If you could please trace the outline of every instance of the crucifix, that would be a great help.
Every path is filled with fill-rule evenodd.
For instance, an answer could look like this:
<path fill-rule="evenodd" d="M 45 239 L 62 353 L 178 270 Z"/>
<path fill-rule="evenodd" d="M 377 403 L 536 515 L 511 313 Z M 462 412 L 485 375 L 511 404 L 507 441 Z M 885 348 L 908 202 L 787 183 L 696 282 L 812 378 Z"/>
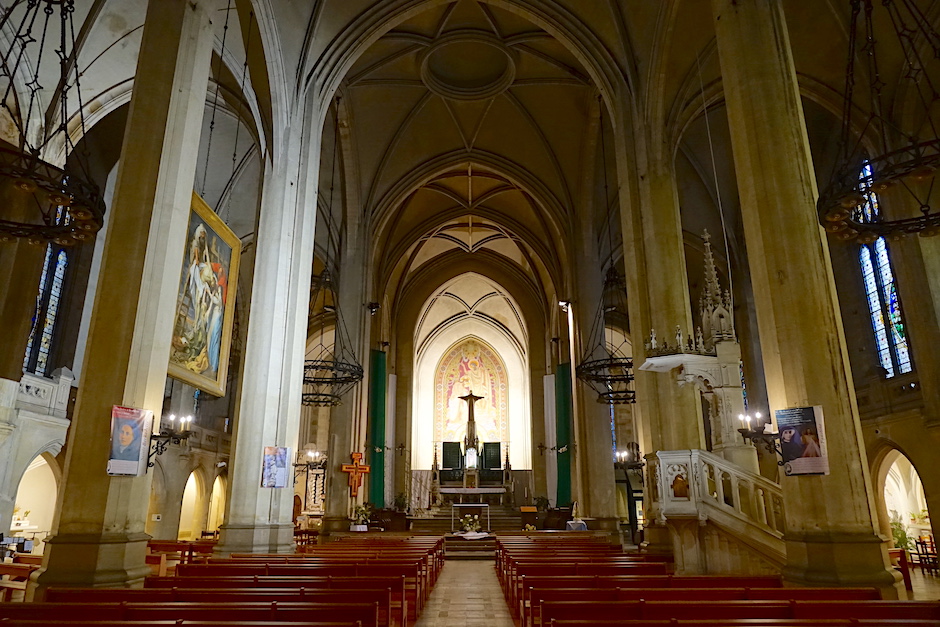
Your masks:
<path fill-rule="evenodd" d="M 484 397 L 474 395 L 471 389 L 468 394 L 457 398 L 467 402 L 468 406 L 468 413 L 467 434 L 465 438 L 466 469 L 474 469 L 477 465 L 477 451 L 479 444 L 479 440 L 476 434 L 474 415 L 474 405 L 476 401 L 480 400 Z"/>
<path fill-rule="evenodd" d="M 371 469 L 369 465 L 364 465 L 360 463 L 363 457 L 363 453 L 355 452 L 351 454 L 353 464 L 343 464 L 340 471 L 349 473 L 348 482 L 352 497 L 357 497 L 360 485 L 361 487 L 363 475 L 369 474 Z"/>

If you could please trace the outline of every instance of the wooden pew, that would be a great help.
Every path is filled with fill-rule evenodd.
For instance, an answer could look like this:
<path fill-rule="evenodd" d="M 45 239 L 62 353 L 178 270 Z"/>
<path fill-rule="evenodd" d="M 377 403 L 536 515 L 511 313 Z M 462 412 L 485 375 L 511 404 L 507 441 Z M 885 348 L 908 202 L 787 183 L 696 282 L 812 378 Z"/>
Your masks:
<path fill-rule="evenodd" d="M 855 600 L 880 600 L 880 592 L 875 588 L 738 588 L 599 588 L 595 589 L 573 588 L 529 588 L 527 595 L 527 604 L 522 607 L 522 626 L 542 626 L 540 607 L 543 601 L 577 601 L 589 603 L 607 603 L 613 601 L 635 600 L 658 601 L 679 599 L 687 601 L 699 600 L 708 601 L 731 600 Z"/>
<path fill-rule="evenodd" d="M 508 601 L 511 608 L 516 608 L 522 596 L 524 578 L 528 576 L 537 576 L 557 578 L 563 576 L 591 575 L 607 577 L 630 576 L 666 576 L 666 564 L 656 563 L 613 564 L 522 564 L 518 565 L 510 572 L 508 580 L 505 585 L 508 591 Z"/>
<path fill-rule="evenodd" d="M 547 600 L 541 603 L 541 620 L 589 620 L 593 621 L 618 620 L 626 616 L 636 620 L 771 619 L 801 619 L 812 620 L 835 619 L 933 620 L 940 625 L 940 602 L 924 601 L 810 601 L 744 600 L 711 601 L 674 599 L 667 601 L 655 601 L 639 600 L 592 603 Z"/>
<path fill-rule="evenodd" d="M 75 604 L 129 602 L 167 603 L 196 602 L 206 603 L 273 602 L 305 603 L 310 602 L 341 604 L 352 603 L 377 603 L 379 608 L 378 623 L 380 627 L 391 626 L 406 627 L 399 613 L 397 621 L 393 612 L 392 589 L 368 589 L 362 588 L 353 590 L 335 589 L 252 588 L 224 589 L 152 588 L 147 589 L 69 588 L 49 588 L 45 599 L 50 602 Z"/>
<path fill-rule="evenodd" d="M 527 575 L 521 578 L 519 605 L 513 607 L 514 613 L 522 611 L 522 607 L 529 604 L 528 591 L 534 588 L 697 588 L 744 588 L 751 587 L 764 589 L 773 588 L 782 588 L 782 582 L 779 576 L 733 576 L 709 575 L 681 576 L 677 575 L 604 577 L 598 576 L 549 576 Z"/>
<path fill-rule="evenodd" d="M 412 588 L 408 588 L 404 577 L 355 576 L 351 577 L 319 577 L 235 576 L 233 577 L 148 577 L 145 582 L 145 589 L 173 588 L 184 589 L 205 589 L 209 588 L 223 590 L 247 588 L 288 588 L 296 590 L 335 589 L 341 590 L 369 588 L 391 588 L 393 608 L 399 608 L 399 618 L 404 617 L 417 620 L 418 614 Z"/>
<path fill-rule="evenodd" d="M 47 624 L 64 624 L 75 618 L 117 621 L 186 620 L 214 621 L 235 624 L 245 621 L 268 621 L 286 623 L 309 622 L 313 620 L 329 622 L 357 622 L 363 627 L 376 627 L 378 622 L 378 605 L 374 603 L 292 603 L 266 602 L 208 603 L 198 602 L 158 603 L 88 603 L 82 604 L 41 602 L 37 603 L 9 604 L 0 606 L 0 619 L 45 620 Z"/>
<path fill-rule="evenodd" d="M 926 620 L 912 620 L 900 619 L 896 620 L 866 619 L 725 619 L 655 620 L 632 620 L 626 619 L 603 621 L 573 620 L 551 620 L 545 627 L 937 627 L 936 621 Z"/>
<path fill-rule="evenodd" d="M 308 564 L 189 564 L 177 566 L 177 578 L 199 577 L 204 578 L 239 576 L 321 577 L 327 576 L 338 577 L 404 577 L 406 590 L 412 589 L 416 610 L 420 612 L 429 595 L 428 584 L 418 562 L 408 564 L 320 564 L 316 563 Z"/>
<path fill-rule="evenodd" d="M 59 621 L 57 625 L 72 627 L 285 627 L 285 623 L 278 621 L 248 621 L 182 620 L 119 620 L 115 621 L 105 620 L 77 620 Z M 288 623 L 290 627 L 363 627 L 360 621 L 300 621 Z M 11 618 L 0 620 L 0 625 L 7 627 L 49 627 L 49 621 L 42 619 L 17 619 Z"/>

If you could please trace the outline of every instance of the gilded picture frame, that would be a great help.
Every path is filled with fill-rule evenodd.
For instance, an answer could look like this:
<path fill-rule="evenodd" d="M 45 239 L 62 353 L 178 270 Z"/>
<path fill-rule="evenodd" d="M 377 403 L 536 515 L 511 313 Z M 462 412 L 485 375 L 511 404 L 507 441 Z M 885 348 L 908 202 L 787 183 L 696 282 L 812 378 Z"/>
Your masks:
<path fill-rule="evenodd" d="M 223 396 L 225 391 L 234 319 L 241 241 L 235 234 L 203 200 L 195 191 L 192 196 L 190 215 L 186 235 L 174 321 L 168 370 L 168 375 L 215 396 Z"/>

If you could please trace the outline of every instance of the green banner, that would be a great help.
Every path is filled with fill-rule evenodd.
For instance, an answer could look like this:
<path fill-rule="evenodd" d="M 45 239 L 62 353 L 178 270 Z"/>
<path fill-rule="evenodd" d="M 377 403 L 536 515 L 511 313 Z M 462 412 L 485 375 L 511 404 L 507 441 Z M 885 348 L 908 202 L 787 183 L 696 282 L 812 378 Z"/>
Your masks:
<path fill-rule="evenodd" d="M 372 350 L 370 356 L 369 430 L 367 440 L 371 470 L 369 476 L 369 500 L 376 509 L 385 507 L 385 490 L 386 406 L 387 379 L 386 372 L 386 353 L 378 350 Z"/>
<path fill-rule="evenodd" d="M 565 506 L 571 503 L 571 461 L 572 449 L 570 445 L 571 441 L 572 388 L 571 381 L 571 363 L 564 363 L 557 366 L 555 380 L 556 428 L 557 491 L 555 507 Z"/>

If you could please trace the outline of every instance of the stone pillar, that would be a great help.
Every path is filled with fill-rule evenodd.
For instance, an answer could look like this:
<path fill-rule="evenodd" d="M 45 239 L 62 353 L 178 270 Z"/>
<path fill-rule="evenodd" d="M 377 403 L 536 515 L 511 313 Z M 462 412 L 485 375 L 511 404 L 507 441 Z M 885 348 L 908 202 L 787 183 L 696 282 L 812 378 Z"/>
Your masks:
<path fill-rule="evenodd" d="M 345 395 L 341 404 L 333 409 L 330 415 L 329 428 L 330 455 L 327 461 L 327 490 L 325 502 L 324 531 L 348 531 L 352 506 L 369 500 L 369 477 L 363 476 L 355 502 L 351 497 L 348 485 L 349 474 L 341 471 L 342 464 L 352 464 L 351 452 L 363 452 L 362 464 L 366 464 L 372 456 L 365 449 L 365 412 L 369 375 L 368 368 L 364 366 L 364 379 Z M 347 214 L 345 232 L 342 238 L 344 242 L 337 291 L 341 313 L 349 335 L 350 350 L 360 365 L 367 364 L 367 322 L 365 314 L 367 271 L 366 267 L 367 259 L 364 226 L 360 219 L 357 202 L 343 209 Z"/>
<path fill-rule="evenodd" d="M 285 124 L 264 176 L 242 381 L 238 389 L 225 515 L 216 552 L 222 556 L 237 552 L 289 552 L 293 550 L 293 467 L 288 469 L 288 485 L 283 488 L 260 488 L 264 446 L 291 447 L 291 465 L 297 450 L 313 253 L 317 179 L 320 145 L 320 116 L 298 104 Z"/>
<path fill-rule="evenodd" d="M 621 221 L 624 243 L 628 301 L 632 339 L 637 402 L 635 406 L 637 437 L 644 455 L 664 450 L 704 449 L 704 431 L 701 406 L 696 385 L 677 385 L 678 370 L 664 373 L 640 371 L 638 367 L 646 361 L 647 353 L 644 343 L 653 328 L 659 337 L 672 338 L 677 324 L 685 335 L 693 330 L 677 189 L 671 149 L 667 150 L 665 140 L 650 138 L 647 130 L 651 125 L 645 123 L 632 139 L 620 132 L 617 137 L 619 178 L 621 182 Z M 658 522 L 658 507 L 650 492 L 648 479 L 645 500 L 645 540 L 653 551 L 668 552 L 673 551 L 673 541 L 665 527 Z M 631 168 L 639 162 L 639 181 L 635 180 Z M 632 143 L 636 148 L 634 153 L 628 147 Z"/>
<path fill-rule="evenodd" d="M 617 531 L 618 525 L 609 405 L 597 402 L 596 392 L 589 386 L 575 379 L 573 386 L 573 419 L 575 451 L 575 462 L 572 475 L 573 498 L 579 502 L 581 516 L 594 519 L 591 523 L 592 528 Z M 596 239 L 590 228 L 576 228 L 578 236 L 575 250 L 577 295 L 571 306 L 574 315 L 572 371 L 575 371 L 585 352 L 594 348 L 588 345 L 602 295 L 603 268 L 596 255 Z"/>
<path fill-rule="evenodd" d="M 888 597 L 897 597 L 896 574 L 889 569 L 884 544 L 879 536 L 868 466 L 865 456 L 828 251 L 815 213 L 816 186 L 792 55 L 781 0 L 712 0 L 730 129 L 752 279 L 770 409 L 822 405 L 828 446 L 830 474 L 825 476 L 782 477 L 786 511 L 787 564 L 782 575 L 794 584 L 876 586 Z"/>
<path fill-rule="evenodd" d="M 120 163 L 78 397 L 69 433 L 68 451 L 51 538 L 47 540 L 44 566 L 34 574 L 27 597 L 41 599 L 47 586 L 138 586 L 151 571 L 145 562 L 147 536 L 144 530 L 152 477 L 110 477 L 106 475 L 110 430 L 109 418 L 112 406 L 121 405 L 153 410 L 158 421 L 163 398 L 172 329 L 203 114 L 213 35 L 209 17 L 213 0 L 162 0 L 149 2 L 122 153 L 126 157 Z"/>

